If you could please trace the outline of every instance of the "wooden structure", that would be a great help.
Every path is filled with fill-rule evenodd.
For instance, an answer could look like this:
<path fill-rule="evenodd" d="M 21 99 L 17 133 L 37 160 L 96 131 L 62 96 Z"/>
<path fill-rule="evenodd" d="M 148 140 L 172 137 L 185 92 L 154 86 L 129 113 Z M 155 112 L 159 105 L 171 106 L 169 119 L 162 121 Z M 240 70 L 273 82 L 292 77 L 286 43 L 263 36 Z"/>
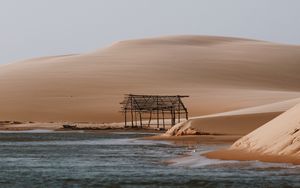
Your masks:
<path fill-rule="evenodd" d="M 137 126 L 143 127 L 143 124 L 147 124 L 148 127 L 150 127 L 151 122 L 155 117 L 157 128 L 160 128 L 161 124 L 165 130 L 165 124 L 171 124 L 171 126 L 175 125 L 176 121 L 180 123 L 181 118 L 188 119 L 188 113 L 187 109 L 183 103 L 181 99 L 190 96 L 173 95 L 175 96 L 152 95 L 140 95 L 126 94 L 124 100 L 124 101 L 120 103 L 122 106 L 122 113 L 124 114 L 125 126 L 126 127 L 128 126 L 127 123 L 130 122 L 132 127 L 139 127 Z M 169 119 L 172 121 L 168 123 L 164 120 Z"/>

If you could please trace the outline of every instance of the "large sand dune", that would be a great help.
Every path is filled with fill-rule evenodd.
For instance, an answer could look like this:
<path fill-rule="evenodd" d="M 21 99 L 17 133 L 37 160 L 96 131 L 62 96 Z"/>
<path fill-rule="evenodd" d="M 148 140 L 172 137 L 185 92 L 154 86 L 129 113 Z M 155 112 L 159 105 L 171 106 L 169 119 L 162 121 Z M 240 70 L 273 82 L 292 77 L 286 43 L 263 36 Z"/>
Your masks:
<path fill-rule="evenodd" d="M 0 120 L 41 121 L 85 121 L 106 122 L 121 121 L 122 117 L 119 111 L 119 103 L 125 93 L 148 94 L 186 94 L 191 96 L 185 100 L 191 116 L 196 116 L 209 114 L 272 103 L 299 97 L 300 87 L 300 47 L 246 39 L 220 37 L 200 36 L 171 36 L 165 37 L 153 38 L 118 42 L 106 48 L 84 54 L 39 58 L 10 64 L 0 65 Z"/>

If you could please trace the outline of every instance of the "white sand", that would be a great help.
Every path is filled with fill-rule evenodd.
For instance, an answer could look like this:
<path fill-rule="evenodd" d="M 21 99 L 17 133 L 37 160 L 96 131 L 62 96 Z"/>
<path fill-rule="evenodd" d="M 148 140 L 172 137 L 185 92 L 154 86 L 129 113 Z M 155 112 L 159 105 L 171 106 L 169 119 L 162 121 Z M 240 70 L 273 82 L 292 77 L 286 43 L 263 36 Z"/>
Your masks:
<path fill-rule="evenodd" d="M 191 118 L 187 121 L 177 124 L 174 126 L 163 135 L 168 136 L 175 136 L 199 133 L 220 134 L 239 134 L 244 135 L 252 131 L 257 128 L 266 123 L 277 116 L 281 113 L 289 109 L 295 105 L 295 104 L 300 103 L 300 98 L 289 100 L 268 104 L 254 107 L 246 108 L 241 109 L 232 111 L 201 116 Z"/>
<path fill-rule="evenodd" d="M 300 104 L 297 105 L 281 115 L 240 139 L 233 144 L 230 149 L 233 150 L 242 150 L 248 152 L 255 152 L 263 154 L 274 155 L 287 155 L 289 156 L 294 155 L 300 158 Z"/>

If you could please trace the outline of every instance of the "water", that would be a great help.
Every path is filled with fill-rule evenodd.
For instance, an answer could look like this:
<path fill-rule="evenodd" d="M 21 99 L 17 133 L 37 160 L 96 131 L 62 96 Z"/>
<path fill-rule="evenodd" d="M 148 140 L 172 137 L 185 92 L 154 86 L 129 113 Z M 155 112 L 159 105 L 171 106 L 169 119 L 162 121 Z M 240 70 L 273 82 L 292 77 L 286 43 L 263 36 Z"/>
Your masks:
<path fill-rule="evenodd" d="M 148 133 L 107 133 L 63 132 L 59 133 L 55 132 L 32 131 L 20 133 L 0 133 L 0 187 L 123 187 L 244 187 L 300 187 L 300 167 L 287 164 L 280 164 L 255 162 L 246 162 L 211 160 L 201 157 L 199 153 L 214 149 L 219 146 L 210 145 L 186 146 L 176 146 L 167 142 L 139 140 L 138 137 L 148 136 Z"/>

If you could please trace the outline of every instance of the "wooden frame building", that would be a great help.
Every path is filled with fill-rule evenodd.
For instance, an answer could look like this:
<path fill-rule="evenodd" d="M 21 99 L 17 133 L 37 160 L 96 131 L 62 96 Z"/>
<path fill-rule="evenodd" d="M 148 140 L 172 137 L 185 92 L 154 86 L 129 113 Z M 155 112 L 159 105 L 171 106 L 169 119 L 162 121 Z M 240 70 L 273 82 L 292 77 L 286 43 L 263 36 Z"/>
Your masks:
<path fill-rule="evenodd" d="M 157 128 L 160 128 L 161 124 L 165 130 L 165 124 L 171 124 L 171 126 L 175 125 L 177 119 L 178 123 L 183 118 L 188 120 L 188 113 L 187 109 L 183 103 L 181 99 L 185 97 L 190 97 L 188 96 L 176 95 L 172 96 L 166 95 L 168 96 L 160 95 L 140 95 L 126 94 L 124 100 L 120 103 L 122 106 L 121 111 L 124 115 L 125 127 L 127 127 L 128 122 L 131 122 L 131 126 L 134 127 L 140 126 L 142 128 L 144 123 L 149 127 L 151 124 L 152 119 L 156 119 Z M 172 122 L 166 122 L 166 119 L 170 119 Z"/>

